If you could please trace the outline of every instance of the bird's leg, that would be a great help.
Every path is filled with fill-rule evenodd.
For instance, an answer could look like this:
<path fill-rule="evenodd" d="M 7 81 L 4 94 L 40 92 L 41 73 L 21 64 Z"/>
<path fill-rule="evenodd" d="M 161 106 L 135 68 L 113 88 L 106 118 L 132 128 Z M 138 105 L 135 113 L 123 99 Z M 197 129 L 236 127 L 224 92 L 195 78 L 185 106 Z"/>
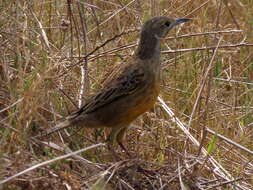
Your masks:
<path fill-rule="evenodd" d="M 122 128 L 117 135 L 117 138 L 116 139 L 118 143 L 122 150 L 123 149 L 130 158 L 131 156 L 127 149 L 122 142 L 123 142 L 123 140 L 125 137 L 125 133 L 128 127 L 124 127 L 126 128 Z"/>
<path fill-rule="evenodd" d="M 121 128 L 117 128 L 119 127 L 115 128 L 112 128 L 112 129 L 106 141 L 108 142 L 108 148 L 113 154 L 116 159 L 117 160 L 121 160 L 118 154 L 114 149 L 113 145 L 115 144 L 115 141 L 119 132 L 121 131 Z"/>
<path fill-rule="evenodd" d="M 114 145 L 118 134 L 121 130 L 121 128 L 115 127 L 116 128 L 112 128 L 108 137 L 106 141 L 110 144 L 113 145 Z"/>

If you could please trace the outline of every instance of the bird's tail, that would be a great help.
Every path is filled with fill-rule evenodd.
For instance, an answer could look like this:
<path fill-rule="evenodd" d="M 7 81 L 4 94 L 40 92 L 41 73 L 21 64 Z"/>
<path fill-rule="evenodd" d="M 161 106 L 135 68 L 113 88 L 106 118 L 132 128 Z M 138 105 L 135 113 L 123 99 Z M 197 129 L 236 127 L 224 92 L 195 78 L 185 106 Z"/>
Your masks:
<path fill-rule="evenodd" d="M 68 120 L 66 120 L 58 124 L 52 129 L 47 132 L 47 135 L 49 135 L 56 132 L 64 129 L 70 126 L 71 124 L 72 123 Z"/>
<path fill-rule="evenodd" d="M 48 130 L 45 132 L 35 137 L 49 136 L 47 135 L 49 135 L 56 132 L 64 129 L 70 126 L 72 123 L 70 120 L 65 120 L 67 121 L 64 121 L 58 124 L 53 128 Z"/>

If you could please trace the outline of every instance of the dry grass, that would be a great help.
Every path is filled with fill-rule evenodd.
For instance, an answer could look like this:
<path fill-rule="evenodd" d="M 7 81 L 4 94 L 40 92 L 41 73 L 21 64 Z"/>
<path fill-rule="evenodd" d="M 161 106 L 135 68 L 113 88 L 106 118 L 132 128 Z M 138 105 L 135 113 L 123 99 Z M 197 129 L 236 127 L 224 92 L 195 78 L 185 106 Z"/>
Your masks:
<path fill-rule="evenodd" d="M 61 0 L 43 1 L 33 0 L 7 1 L 1 0 L 0 25 L 0 135 L 1 175 L 0 188 L 9 190 L 32 189 L 149 189 L 253 189 L 253 143 L 253 56 L 252 52 L 253 34 L 253 2 L 249 0 L 218 1 L 214 0 L 163 1 L 117 0 L 106 1 L 100 0 L 93 1 Z M 86 129 L 78 130 L 73 128 L 40 140 L 30 138 L 50 127 L 85 101 L 85 97 L 93 94 L 108 77 L 113 70 L 130 57 L 135 48 L 141 23 L 155 15 L 193 18 L 191 22 L 173 31 L 163 44 L 163 89 L 160 99 L 154 109 L 137 120 L 127 134 L 125 144 L 134 158 L 130 158 L 117 147 L 121 160 L 117 161 L 103 144 L 93 145 L 104 141 L 107 131 Z M 91 148 L 78 155 L 65 155 L 69 153 L 86 147 Z M 15 176 L 18 172 L 28 170 L 21 175 Z M 14 177 L 7 182 L 2 180 L 8 177 Z M 172 109 L 175 115 L 172 117 L 168 114 Z M 63 155 L 55 161 L 48 160 Z"/>

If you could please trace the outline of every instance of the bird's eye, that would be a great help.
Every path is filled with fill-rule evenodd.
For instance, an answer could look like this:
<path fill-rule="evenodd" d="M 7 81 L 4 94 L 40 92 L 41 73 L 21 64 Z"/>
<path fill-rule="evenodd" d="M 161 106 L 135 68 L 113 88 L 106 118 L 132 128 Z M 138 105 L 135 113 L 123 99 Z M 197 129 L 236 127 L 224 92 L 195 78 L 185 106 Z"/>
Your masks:
<path fill-rule="evenodd" d="M 166 21 L 165 24 L 165 26 L 169 27 L 171 23 L 168 21 Z"/>

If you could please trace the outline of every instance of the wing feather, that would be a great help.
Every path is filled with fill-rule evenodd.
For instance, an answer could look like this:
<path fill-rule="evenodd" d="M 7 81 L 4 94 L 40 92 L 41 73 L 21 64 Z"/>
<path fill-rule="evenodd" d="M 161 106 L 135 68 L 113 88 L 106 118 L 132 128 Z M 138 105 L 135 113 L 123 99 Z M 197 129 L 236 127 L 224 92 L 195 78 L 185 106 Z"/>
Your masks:
<path fill-rule="evenodd" d="M 120 98 L 122 98 L 133 93 L 143 86 L 141 84 L 144 80 L 145 75 L 144 74 L 143 68 L 139 67 L 126 67 L 118 76 L 117 78 L 113 80 L 108 82 L 105 86 L 102 91 L 101 91 L 86 102 L 87 103 L 83 105 L 83 107 L 69 116 L 68 119 L 72 119 L 76 117 L 81 114 L 87 114 L 93 112 L 102 107 Z"/>

